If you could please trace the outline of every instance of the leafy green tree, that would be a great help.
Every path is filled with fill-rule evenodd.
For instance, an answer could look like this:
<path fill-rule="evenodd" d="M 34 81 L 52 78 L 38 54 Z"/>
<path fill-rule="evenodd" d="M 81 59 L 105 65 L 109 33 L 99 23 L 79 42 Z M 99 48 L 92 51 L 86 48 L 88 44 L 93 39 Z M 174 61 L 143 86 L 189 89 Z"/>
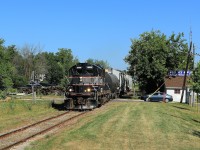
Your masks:
<path fill-rule="evenodd" d="M 12 65 L 9 60 L 8 49 L 2 44 L 4 44 L 4 40 L 2 39 L 0 39 L 0 61 L 1 59 L 0 64 L 0 89 L 4 89 L 6 90 L 10 88 L 12 88 L 13 84 L 12 78 L 11 76 L 13 73 L 13 69 L 14 69 Z"/>
<path fill-rule="evenodd" d="M 90 58 L 85 61 L 90 64 L 94 64 L 99 65 L 104 68 L 110 68 L 110 66 L 108 62 L 103 60 L 97 60 Z"/>
<path fill-rule="evenodd" d="M 129 73 L 135 78 L 136 78 L 139 84 L 140 89 L 145 92 L 150 93 L 154 91 L 164 82 L 164 78 L 168 73 L 169 71 L 174 70 L 184 69 L 184 68 L 186 61 L 186 56 L 188 48 L 187 44 L 183 38 L 184 35 L 180 33 L 177 36 L 173 33 L 169 38 L 158 30 L 159 31 L 155 31 L 153 30 L 150 32 L 145 32 L 141 34 L 139 39 L 133 39 L 132 41 L 131 50 L 130 50 L 128 55 L 125 59 L 125 60 L 130 66 L 128 69 Z"/>
<path fill-rule="evenodd" d="M 200 93 L 200 62 L 198 62 L 197 66 L 193 71 L 193 73 L 192 73 L 190 82 L 192 86 L 192 89 L 195 91 L 193 92 Z"/>
<path fill-rule="evenodd" d="M 45 52 L 44 54 L 46 62 L 47 69 L 46 72 L 46 81 L 51 84 L 58 85 L 60 85 L 65 86 L 67 83 L 68 71 L 71 66 L 75 65 L 78 61 L 78 59 L 77 58 L 73 56 L 71 49 L 70 49 L 60 48 L 62 49 L 58 49 L 58 52 L 54 54 L 55 53 L 49 53 Z"/>
<path fill-rule="evenodd" d="M 60 81 L 61 86 L 65 87 L 67 85 L 68 81 L 68 70 L 74 65 L 80 61 L 75 57 L 73 56 L 72 51 L 71 49 L 61 48 L 60 48 L 56 54 L 58 60 L 58 64 L 60 67 L 61 68 L 62 68 L 63 77 L 61 79 L 61 83 Z"/>
<path fill-rule="evenodd" d="M 15 88 L 26 85 L 28 81 L 26 79 L 24 75 L 24 71 L 22 67 L 23 63 L 23 59 L 19 52 L 15 46 L 16 45 L 10 45 L 12 46 L 8 46 L 6 52 L 6 57 L 7 61 L 11 63 L 12 64 L 13 72 L 11 75 L 11 76 L 13 83 L 13 87 Z"/>
<path fill-rule="evenodd" d="M 77 58 L 73 56 L 72 51 L 71 49 L 61 48 L 60 48 L 56 54 L 56 55 L 58 59 L 59 64 L 62 69 L 63 73 L 63 77 L 64 76 L 68 75 L 68 70 L 74 65 L 79 62 Z"/>
<path fill-rule="evenodd" d="M 44 54 L 47 66 L 46 67 L 46 72 L 45 76 L 46 78 L 46 82 L 50 84 L 54 84 L 56 85 L 60 83 L 62 78 L 63 78 L 63 76 L 62 69 L 58 63 L 58 61 L 57 56 L 53 53 L 44 52 L 43 54 Z"/>

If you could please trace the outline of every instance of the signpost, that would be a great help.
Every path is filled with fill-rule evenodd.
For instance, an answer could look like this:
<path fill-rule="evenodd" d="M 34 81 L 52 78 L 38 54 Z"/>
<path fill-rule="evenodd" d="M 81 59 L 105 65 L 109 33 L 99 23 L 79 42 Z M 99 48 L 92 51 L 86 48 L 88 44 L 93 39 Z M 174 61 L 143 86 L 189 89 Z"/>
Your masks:
<path fill-rule="evenodd" d="M 31 79 L 30 83 L 32 88 L 32 100 L 35 101 L 35 94 L 34 90 L 35 78 L 35 74 L 33 70 L 32 72 Z"/>

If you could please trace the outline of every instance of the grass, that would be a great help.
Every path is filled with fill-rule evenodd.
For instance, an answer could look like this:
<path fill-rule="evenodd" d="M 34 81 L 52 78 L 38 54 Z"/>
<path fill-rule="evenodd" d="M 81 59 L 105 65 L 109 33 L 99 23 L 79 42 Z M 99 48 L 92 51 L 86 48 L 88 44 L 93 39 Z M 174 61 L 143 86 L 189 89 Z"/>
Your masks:
<path fill-rule="evenodd" d="M 37 94 L 35 98 L 37 100 L 47 100 L 60 99 L 64 99 L 64 95 L 45 95 Z M 28 100 L 32 100 L 33 98 L 32 94 L 28 94 L 30 95 L 13 95 L 12 94 L 11 99 L 18 100 L 24 100 L 24 99 Z"/>
<path fill-rule="evenodd" d="M 44 150 L 42 149 L 52 150 L 59 149 L 63 150 L 68 149 L 82 150 L 95 149 L 113 149 L 117 150 L 126 149 L 152 150 L 159 149 L 186 150 L 190 149 L 194 150 L 200 148 L 200 114 L 196 113 L 196 110 L 184 104 L 174 103 L 164 104 L 166 103 L 160 103 L 126 102 L 121 103 L 110 103 L 100 109 L 97 109 L 79 121 L 72 127 L 67 127 L 62 133 L 58 133 L 55 135 L 47 136 L 43 139 L 35 142 L 25 149 L 29 150 L 33 149 Z"/>
<path fill-rule="evenodd" d="M 2 133 L 20 126 L 28 124 L 32 122 L 34 122 L 45 117 L 48 117 L 48 115 L 52 115 L 59 112 L 56 111 L 56 110 L 51 107 L 51 101 L 38 101 L 32 102 L 34 101 L 13 100 L 8 100 L 10 101 L 1 101 L 0 104 L 0 128 L 0 133 Z"/>

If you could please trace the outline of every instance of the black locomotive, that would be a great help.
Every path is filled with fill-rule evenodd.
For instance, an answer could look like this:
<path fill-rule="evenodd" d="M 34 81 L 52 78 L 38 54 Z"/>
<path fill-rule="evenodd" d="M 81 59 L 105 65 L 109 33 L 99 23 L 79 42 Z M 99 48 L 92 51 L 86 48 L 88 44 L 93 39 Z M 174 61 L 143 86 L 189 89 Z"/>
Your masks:
<path fill-rule="evenodd" d="M 119 81 L 117 77 L 113 74 L 106 72 L 105 69 L 98 65 L 91 64 L 85 63 L 78 63 L 70 68 L 69 71 L 69 75 L 70 83 L 67 87 L 65 94 L 65 103 L 64 103 L 67 110 L 85 110 L 89 109 L 90 110 L 100 106 L 111 99 L 116 98 L 119 94 Z"/>

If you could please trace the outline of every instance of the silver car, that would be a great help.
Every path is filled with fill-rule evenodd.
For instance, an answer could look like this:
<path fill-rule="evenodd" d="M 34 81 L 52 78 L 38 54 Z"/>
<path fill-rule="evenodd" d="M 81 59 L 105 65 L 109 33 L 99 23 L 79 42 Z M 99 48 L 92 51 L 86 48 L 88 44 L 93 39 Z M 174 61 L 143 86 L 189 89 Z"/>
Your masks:
<path fill-rule="evenodd" d="M 141 97 L 142 100 L 147 101 L 158 102 L 163 101 L 168 102 L 173 101 L 173 97 L 170 95 L 163 92 L 157 92 L 155 93 L 142 96 Z"/>

